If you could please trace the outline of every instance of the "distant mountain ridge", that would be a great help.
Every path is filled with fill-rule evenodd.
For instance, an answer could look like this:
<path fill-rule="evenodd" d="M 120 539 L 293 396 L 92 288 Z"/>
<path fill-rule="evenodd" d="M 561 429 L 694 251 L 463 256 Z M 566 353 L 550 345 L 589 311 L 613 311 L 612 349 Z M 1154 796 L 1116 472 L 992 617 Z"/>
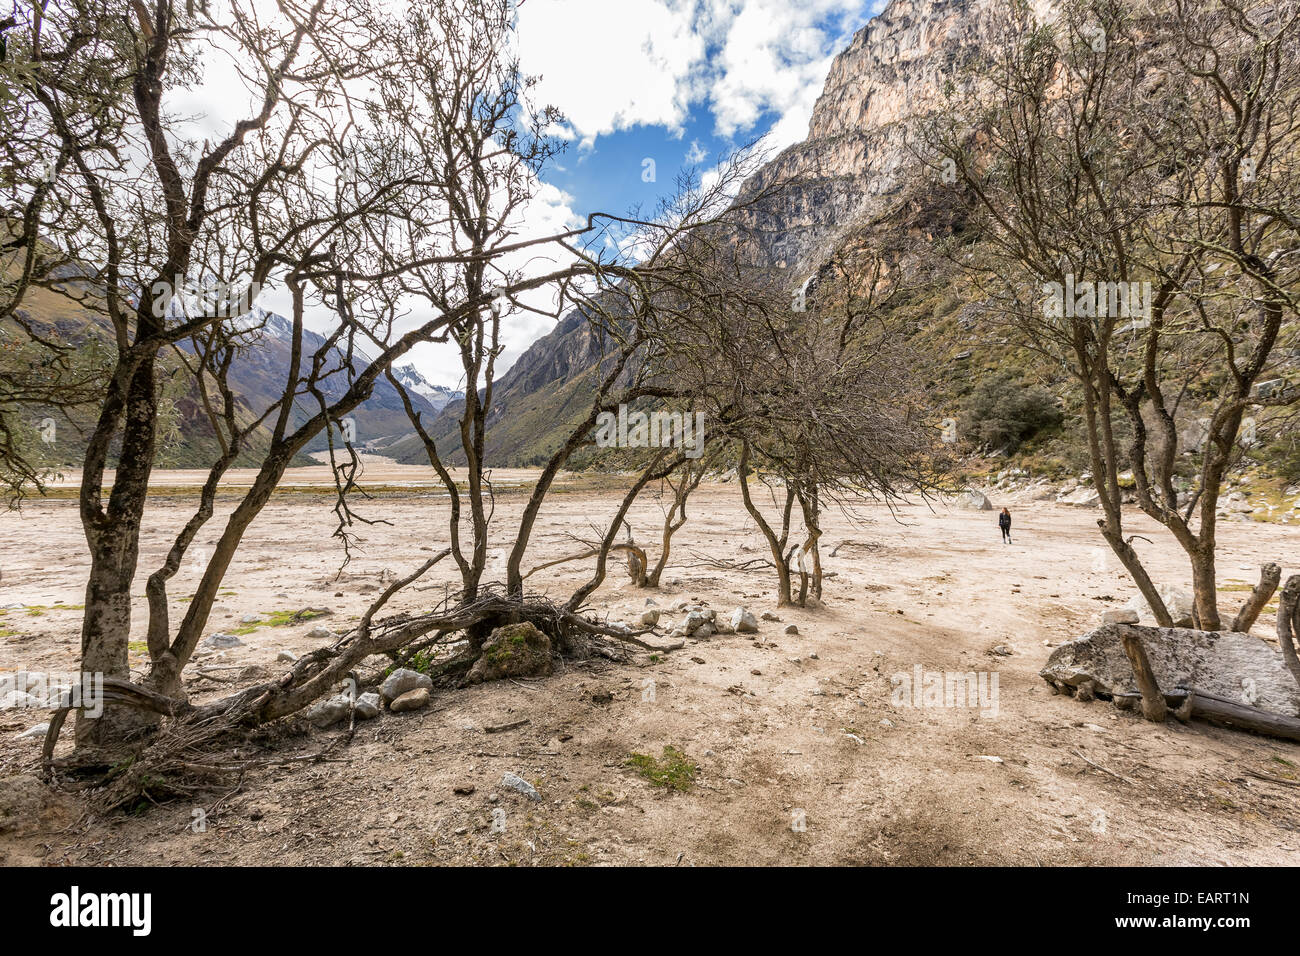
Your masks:
<path fill-rule="evenodd" d="M 254 335 L 254 346 L 245 349 L 230 368 L 231 387 L 256 409 L 264 409 L 281 394 L 288 376 L 292 342 L 292 322 L 283 316 L 255 307 L 246 320 Z M 356 445 L 376 452 L 414 432 L 398 392 L 384 375 L 375 381 L 372 395 L 348 416 L 353 419 Z M 432 419 L 449 402 L 463 396 L 458 392 L 430 384 L 412 364 L 394 367 L 394 375 L 409 391 L 414 409 Z M 327 402 L 333 402 L 346 391 L 349 384 L 342 370 L 325 375 L 320 389 Z M 304 327 L 302 342 L 304 372 L 311 356 L 327 343 L 323 336 Z M 293 422 L 297 424 L 319 409 L 300 396 Z M 305 447 L 308 452 L 323 450 L 329 445 L 323 430 Z M 336 344 L 327 361 L 326 370 L 341 368 L 343 356 Z M 370 357 L 358 349 L 353 363 L 360 369 L 370 363 Z"/>

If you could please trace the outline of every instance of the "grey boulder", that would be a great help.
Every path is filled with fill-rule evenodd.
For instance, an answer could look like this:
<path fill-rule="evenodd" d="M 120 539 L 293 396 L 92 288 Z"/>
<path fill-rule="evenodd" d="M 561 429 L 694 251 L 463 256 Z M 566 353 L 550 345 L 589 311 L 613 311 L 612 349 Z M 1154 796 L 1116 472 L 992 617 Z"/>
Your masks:
<path fill-rule="evenodd" d="M 1276 647 L 1256 637 L 1234 632 L 1209 632 L 1190 629 L 1132 626 L 1142 641 L 1158 684 L 1165 694 L 1177 689 L 1194 689 L 1286 716 L 1300 715 L 1300 687 L 1292 677 Z M 1132 669 L 1119 636 L 1122 625 L 1109 624 L 1055 647 L 1039 675 L 1055 686 L 1076 688 L 1088 681 L 1094 681 L 1093 692 L 1108 696 L 1137 692 Z"/>
<path fill-rule="evenodd" d="M 433 683 L 431 678 L 416 671 L 405 668 L 397 668 L 385 679 L 380 688 L 379 693 L 385 701 L 391 702 L 410 691 L 418 689 L 432 690 Z"/>

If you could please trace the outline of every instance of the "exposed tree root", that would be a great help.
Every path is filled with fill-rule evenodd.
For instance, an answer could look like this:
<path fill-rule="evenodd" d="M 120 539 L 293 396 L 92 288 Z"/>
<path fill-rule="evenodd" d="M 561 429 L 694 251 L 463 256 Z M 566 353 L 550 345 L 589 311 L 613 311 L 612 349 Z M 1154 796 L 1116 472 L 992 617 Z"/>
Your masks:
<path fill-rule="evenodd" d="M 567 656 L 580 656 L 591 641 L 635 646 L 662 653 L 683 647 L 683 640 L 660 647 L 640 639 L 653 628 L 634 629 L 594 620 L 539 596 L 512 598 L 498 585 L 482 588 L 475 600 L 418 615 L 398 614 L 376 621 L 374 617 L 391 596 L 432 566 L 437 556 L 415 573 L 393 584 L 372 605 L 356 626 L 331 645 L 303 655 L 277 680 L 262 683 L 199 707 L 126 681 L 104 679 L 104 702 L 143 709 L 167 718 L 152 734 L 110 754 L 79 750 L 70 757 L 55 761 L 53 754 L 71 706 L 55 712 L 45 739 L 42 760 L 46 778 L 83 789 L 100 788 L 96 801 L 105 811 L 178 797 L 189 798 L 255 768 L 277 762 L 323 761 L 350 741 L 356 722 L 318 753 L 285 761 L 251 760 L 241 754 L 241 746 L 256 729 L 292 717 L 317 700 L 335 691 L 350 676 L 362 687 L 378 684 L 393 667 L 410 663 L 418 653 L 447 649 L 450 654 L 429 671 L 437 686 L 457 688 L 480 654 L 471 648 L 466 633 L 472 628 L 486 630 L 527 621 L 549 636 L 554 647 Z"/>

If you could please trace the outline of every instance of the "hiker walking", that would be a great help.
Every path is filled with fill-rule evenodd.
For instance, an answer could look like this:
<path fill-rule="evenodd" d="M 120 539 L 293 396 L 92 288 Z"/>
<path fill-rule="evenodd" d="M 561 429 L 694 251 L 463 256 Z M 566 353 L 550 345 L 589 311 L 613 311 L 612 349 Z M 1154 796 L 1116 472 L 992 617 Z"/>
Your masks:
<path fill-rule="evenodd" d="M 1004 507 L 998 517 L 998 521 L 1004 543 L 1011 543 L 1011 536 L 1010 532 L 1011 526 L 1011 516 L 1009 510 Z"/>

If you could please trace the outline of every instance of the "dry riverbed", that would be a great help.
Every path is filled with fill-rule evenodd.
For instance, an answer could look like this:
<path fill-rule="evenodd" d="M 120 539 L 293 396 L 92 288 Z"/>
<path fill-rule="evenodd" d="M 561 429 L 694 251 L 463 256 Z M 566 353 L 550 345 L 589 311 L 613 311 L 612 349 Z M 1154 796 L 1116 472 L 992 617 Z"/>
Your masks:
<path fill-rule="evenodd" d="M 680 603 L 702 601 L 726 618 L 738 606 L 777 615 L 754 635 L 717 636 L 659 656 L 638 649 L 625 664 L 599 658 L 563 664 L 551 678 L 436 693 L 429 709 L 368 720 L 330 762 L 289 764 L 253 771 L 230 787 L 132 815 L 90 815 L 76 798 L 54 797 L 21 825 L 0 824 L 0 862 L 152 864 L 965 864 L 1300 863 L 1300 815 L 1292 788 L 1248 774 L 1300 779 L 1300 746 L 1197 724 L 1155 726 L 1105 704 L 1055 696 L 1037 674 L 1052 646 L 1090 629 L 1135 593 L 1097 534 L 1093 510 L 1012 499 L 1014 544 L 1001 544 L 995 514 L 911 505 L 893 516 L 881 506 L 827 517 L 824 606 L 777 609 L 772 572 L 723 570 L 710 560 L 762 558 L 766 551 L 732 484 L 701 487 L 660 591 L 638 591 L 614 574 L 591 602 L 612 620 L 636 622 L 650 597 L 672 622 Z M 361 525 L 351 562 L 342 569 L 330 500 L 313 468 L 291 479 L 301 492 L 277 496 L 253 526 L 227 580 L 208 632 L 238 633 L 243 645 L 204 658 L 212 678 L 192 681 L 191 695 L 205 701 L 278 671 L 277 653 L 310 651 L 314 625 L 345 631 L 393 574 L 400 576 L 446 545 L 445 504 L 423 468 L 371 467 L 366 479 L 386 490 L 357 509 L 392 524 Z M 73 500 L 55 498 L 0 517 L 0 671 L 74 671 L 87 558 Z M 1293 560 L 1300 531 L 1278 524 L 1228 523 L 1221 530 L 1220 580 L 1224 607 L 1233 613 L 1265 560 Z M 613 513 L 618 498 L 597 479 L 575 479 L 548 502 L 528 565 L 577 551 L 573 540 Z M 997 674 L 997 709 L 897 706 L 893 677 L 925 670 Z M 149 504 L 137 593 L 186 517 L 188 477 L 180 473 Z M 35 772 L 41 741 L 15 737 L 48 716 L 45 711 L 0 709 L 0 778 Z M 1131 529 L 1156 581 L 1185 584 L 1187 564 L 1168 535 L 1137 515 Z M 440 565 L 424 586 L 394 599 L 392 611 L 426 609 L 454 583 L 454 567 Z M 530 581 L 560 598 L 589 574 L 588 561 L 546 569 Z M 502 474 L 496 519 L 504 530 L 523 506 L 524 471 Z M 313 754 L 340 729 L 286 736 L 270 756 Z M 648 495 L 631 514 L 640 542 L 656 541 L 662 504 Z M 179 615 L 200 571 L 187 565 L 172 582 L 173 613 Z M 290 626 L 269 623 L 301 607 L 328 608 L 329 617 Z M 504 773 L 516 773 L 537 788 L 540 803 L 500 785 Z M 1274 618 L 1266 612 L 1254 632 L 1268 641 Z M 655 786 L 656 767 L 686 789 Z M 209 547 L 220 525 L 214 520 L 197 543 Z M 144 601 L 137 599 L 135 624 L 143 642 Z M 191 825 L 198 809 L 207 815 L 202 833 Z"/>

